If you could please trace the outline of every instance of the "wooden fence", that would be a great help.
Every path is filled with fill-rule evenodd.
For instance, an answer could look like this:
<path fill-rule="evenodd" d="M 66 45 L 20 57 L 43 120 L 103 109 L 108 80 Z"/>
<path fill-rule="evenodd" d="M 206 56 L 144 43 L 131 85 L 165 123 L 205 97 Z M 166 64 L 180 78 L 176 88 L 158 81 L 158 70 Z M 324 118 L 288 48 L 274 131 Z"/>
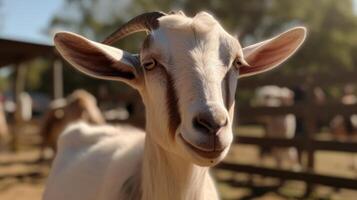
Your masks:
<path fill-rule="evenodd" d="M 238 106 L 236 119 L 238 120 L 238 124 L 245 124 L 254 123 L 259 116 L 269 115 L 293 114 L 303 119 L 304 129 L 304 137 L 289 139 L 248 137 L 244 136 L 238 136 L 235 140 L 237 144 L 243 144 L 256 145 L 260 147 L 295 147 L 307 154 L 307 161 L 302 171 L 298 172 L 280 169 L 275 169 L 252 165 L 229 163 L 225 162 L 217 167 L 221 169 L 252 174 L 257 174 L 269 177 L 273 177 L 285 180 L 299 180 L 307 183 L 307 193 L 311 192 L 314 184 L 320 184 L 340 188 L 357 189 L 357 179 L 317 174 L 314 169 L 315 161 L 315 151 L 334 151 L 349 152 L 353 153 L 357 152 L 357 142 L 325 141 L 315 139 L 315 136 L 318 131 L 318 120 L 328 120 L 337 115 L 348 116 L 352 114 L 357 114 L 357 104 L 351 105 L 345 105 L 339 102 L 334 101 L 330 101 L 323 104 L 316 104 L 313 95 L 313 88 L 317 86 L 324 88 L 324 87 L 335 86 L 340 87 L 346 84 L 353 84 L 357 85 L 357 72 L 336 72 L 327 74 L 289 76 L 272 73 L 267 76 L 255 78 L 255 77 L 239 80 L 238 92 L 245 89 L 253 90 L 258 87 L 266 85 L 274 85 L 290 87 L 303 86 L 305 89 L 306 97 L 303 101 L 291 106 L 279 107 L 275 108 L 271 107 L 253 107 L 245 105 Z"/>

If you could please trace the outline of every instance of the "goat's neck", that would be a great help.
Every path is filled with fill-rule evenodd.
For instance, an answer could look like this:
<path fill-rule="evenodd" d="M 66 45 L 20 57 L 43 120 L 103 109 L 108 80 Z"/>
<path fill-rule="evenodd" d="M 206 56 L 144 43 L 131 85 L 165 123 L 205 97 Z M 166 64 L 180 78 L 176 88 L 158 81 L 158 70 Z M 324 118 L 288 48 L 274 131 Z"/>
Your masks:
<path fill-rule="evenodd" d="M 143 193 L 142 200 L 153 200 L 151 199 L 159 200 L 192 200 L 211 199 L 215 199 L 215 189 L 207 168 L 197 166 L 174 154 L 166 151 L 152 140 L 150 137 L 150 133 L 147 133 L 143 162 L 142 175 L 142 191 Z"/>

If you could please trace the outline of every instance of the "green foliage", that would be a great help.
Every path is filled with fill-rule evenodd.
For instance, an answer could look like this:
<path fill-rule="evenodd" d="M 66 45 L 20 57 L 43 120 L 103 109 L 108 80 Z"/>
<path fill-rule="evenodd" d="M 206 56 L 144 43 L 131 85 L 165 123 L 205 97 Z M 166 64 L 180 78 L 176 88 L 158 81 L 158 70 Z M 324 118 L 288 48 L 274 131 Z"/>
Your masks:
<path fill-rule="evenodd" d="M 209 10 L 215 14 L 230 31 L 238 30 L 241 41 L 246 44 L 253 43 L 264 38 L 267 38 L 292 26 L 301 25 L 307 26 L 309 32 L 307 40 L 301 49 L 286 65 L 282 70 L 284 73 L 317 73 L 334 71 L 338 68 L 345 70 L 351 70 L 355 68 L 356 64 L 356 60 L 352 60 L 356 57 L 356 51 L 352 51 L 357 48 L 357 18 L 352 9 L 352 1 L 348 0 L 335 1 L 333 0 L 302 0 L 298 1 L 288 0 L 279 0 L 263 1 L 259 0 L 245 1 L 235 1 L 202 0 L 198 1 L 188 1 L 185 8 L 192 14 L 202 10 Z"/>

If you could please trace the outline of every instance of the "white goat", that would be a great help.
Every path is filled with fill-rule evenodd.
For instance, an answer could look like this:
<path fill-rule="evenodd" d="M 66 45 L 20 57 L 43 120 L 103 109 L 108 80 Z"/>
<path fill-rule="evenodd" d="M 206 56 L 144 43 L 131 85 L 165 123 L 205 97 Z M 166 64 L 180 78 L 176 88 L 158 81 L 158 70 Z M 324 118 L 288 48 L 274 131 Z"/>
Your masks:
<path fill-rule="evenodd" d="M 294 53 L 305 39 L 305 28 L 294 28 L 271 39 L 241 49 L 238 40 L 227 33 L 211 15 L 202 12 L 191 18 L 187 17 L 181 12 L 169 15 L 159 12 L 140 14 L 121 27 L 101 44 L 72 33 L 65 32 L 57 33 L 54 40 L 57 48 L 63 57 L 80 71 L 98 78 L 123 81 L 138 90 L 146 107 L 146 135 L 139 133 L 130 133 L 130 130 L 117 129 L 110 127 L 97 127 L 81 124 L 72 126 L 60 138 L 58 153 L 44 193 L 44 199 L 52 200 L 63 199 L 70 200 L 79 199 L 92 200 L 96 199 L 117 200 L 140 199 L 149 200 L 200 200 L 219 199 L 215 186 L 209 172 L 209 167 L 217 164 L 225 157 L 233 139 L 232 126 L 237 78 L 256 74 L 274 68 Z M 145 31 L 149 33 L 138 56 L 107 45 L 137 31 Z"/>
<path fill-rule="evenodd" d="M 284 114 L 276 116 L 264 116 L 259 119 L 264 124 L 265 128 L 265 137 L 270 138 L 283 138 L 290 139 L 295 136 L 296 124 L 296 117 L 292 114 Z M 292 105 L 294 102 L 294 92 L 287 88 L 282 88 L 277 86 L 271 85 L 267 85 L 269 86 L 264 86 L 257 89 L 255 95 L 255 103 L 257 106 L 278 107 Z M 298 156 L 296 148 L 273 148 L 272 151 L 274 157 L 275 157 L 278 167 L 282 167 L 284 159 L 288 158 L 296 169 L 300 168 Z"/>

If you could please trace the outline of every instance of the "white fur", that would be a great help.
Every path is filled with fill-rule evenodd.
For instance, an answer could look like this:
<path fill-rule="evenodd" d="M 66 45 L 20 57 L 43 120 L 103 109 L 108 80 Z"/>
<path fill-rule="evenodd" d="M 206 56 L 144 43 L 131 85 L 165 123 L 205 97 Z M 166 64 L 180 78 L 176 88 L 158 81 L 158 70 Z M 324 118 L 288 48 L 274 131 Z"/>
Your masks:
<path fill-rule="evenodd" d="M 70 199 L 77 199 L 96 200 L 100 199 L 111 200 L 117 200 L 122 184 L 137 170 L 134 166 L 138 166 L 142 156 L 144 144 L 144 132 L 133 128 L 117 127 L 104 125 L 102 126 L 91 126 L 82 122 L 69 126 L 60 137 L 58 146 L 59 146 L 57 155 L 54 161 L 52 170 L 47 182 L 46 190 L 43 197 L 45 199 L 57 200 Z"/>

